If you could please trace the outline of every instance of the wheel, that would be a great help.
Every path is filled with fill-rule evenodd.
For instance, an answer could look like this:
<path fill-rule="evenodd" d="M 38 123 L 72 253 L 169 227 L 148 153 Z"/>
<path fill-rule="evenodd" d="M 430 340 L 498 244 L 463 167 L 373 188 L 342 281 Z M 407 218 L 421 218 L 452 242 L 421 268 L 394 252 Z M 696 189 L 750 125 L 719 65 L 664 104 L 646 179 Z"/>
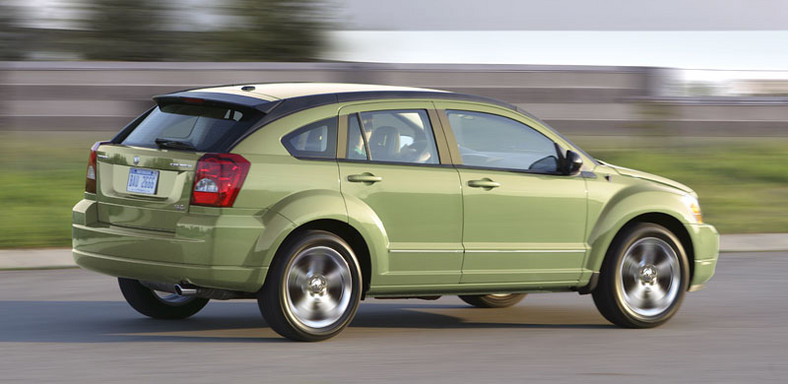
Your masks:
<path fill-rule="evenodd" d="M 149 317 L 159 319 L 182 319 L 190 317 L 200 311 L 210 300 L 191 296 L 183 296 L 172 293 L 155 291 L 144 286 L 137 280 L 122 278 L 118 278 L 120 289 L 124 297 L 131 307 L 140 313 Z"/>
<path fill-rule="evenodd" d="M 273 330 L 279 334 L 290 339 L 300 341 L 318 341 L 330 338 L 341 332 L 351 321 L 355 315 L 359 304 L 362 286 L 360 269 L 352 249 L 344 240 L 330 232 L 318 230 L 308 230 L 287 241 L 278 251 L 266 281 L 258 296 L 258 303 L 262 314 Z"/>
<path fill-rule="evenodd" d="M 608 251 L 601 270 L 599 283 L 592 295 L 596 306 L 601 314 L 609 321 L 619 326 L 629 328 L 646 328 L 655 327 L 664 323 L 676 313 L 688 288 L 688 260 L 682 245 L 675 235 L 663 227 L 653 223 L 640 223 L 627 228 L 616 237 Z"/>
<path fill-rule="evenodd" d="M 503 308 L 512 306 L 520 302 L 526 295 L 522 293 L 520 294 L 511 293 L 509 294 L 498 294 L 476 295 L 460 295 L 459 298 L 470 305 L 480 308 Z"/>

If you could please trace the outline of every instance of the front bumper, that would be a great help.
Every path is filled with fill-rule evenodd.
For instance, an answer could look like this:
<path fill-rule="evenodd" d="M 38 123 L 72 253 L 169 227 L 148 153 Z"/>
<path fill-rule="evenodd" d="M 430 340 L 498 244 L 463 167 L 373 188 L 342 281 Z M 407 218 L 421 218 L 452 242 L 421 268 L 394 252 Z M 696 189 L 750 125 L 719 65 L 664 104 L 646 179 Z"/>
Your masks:
<path fill-rule="evenodd" d="M 695 291 L 703 288 L 705 283 L 714 275 L 719 255 L 719 235 L 717 231 L 713 226 L 704 224 L 685 225 L 692 239 L 694 258 L 694 262 L 691 267 L 692 273 L 689 290 Z"/>
<path fill-rule="evenodd" d="M 178 222 L 175 232 L 166 232 L 114 226 L 97 221 L 97 201 L 84 199 L 74 207 L 72 221 L 73 256 L 77 264 L 86 269 L 114 276 L 141 280 L 171 283 L 187 283 L 202 287 L 251 292 L 259 290 L 267 274 L 268 266 L 263 264 L 268 250 L 259 248 L 259 239 L 266 229 L 261 216 L 246 214 L 233 215 L 226 212 L 220 214 L 188 214 Z"/>

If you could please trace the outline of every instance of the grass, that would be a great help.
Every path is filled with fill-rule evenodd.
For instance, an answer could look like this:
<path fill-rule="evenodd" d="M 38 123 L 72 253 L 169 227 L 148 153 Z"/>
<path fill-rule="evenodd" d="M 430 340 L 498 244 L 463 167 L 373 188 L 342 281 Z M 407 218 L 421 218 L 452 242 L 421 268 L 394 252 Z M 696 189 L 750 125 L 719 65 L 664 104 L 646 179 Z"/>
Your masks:
<path fill-rule="evenodd" d="M 683 183 L 693 188 L 699 195 L 705 221 L 716 226 L 721 233 L 788 232 L 788 138 L 663 138 L 657 137 L 595 138 L 576 138 L 577 144 L 599 159 L 618 165 L 654 173 Z"/>
<path fill-rule="evenodd" d="M 639 169 L 677 180 L 695 189 L 699 194 L 706 222 L 713 224 L 723 233 L 788 232 L 788 138 L 741 138 L 719 139 L 642 137 L 573 137 L 577 144 L 596 157 L 614 164 Z M 71 208 L 82 196 L 88 151 L 93 142 L 110 138 L 111 132 L 0 132 L 0 164 L 3 170 L 0 174 L 0 213 L 0 248 L 41 247 L 61 247 L 70 245 Z"/>
<path fill-rule="evenodd" d="M 85 172 L 90 147 L 94 142 L 111 137 L 113 133 L 105 132 L 0 132 L 0 164 L 2 168 L 0 175 L 0 211 L 2 215 L 0 222 L 0 248 L 39 247 L 61 247 L 70 245 L 71 227 L 71 207 L 83 197 Z"/>

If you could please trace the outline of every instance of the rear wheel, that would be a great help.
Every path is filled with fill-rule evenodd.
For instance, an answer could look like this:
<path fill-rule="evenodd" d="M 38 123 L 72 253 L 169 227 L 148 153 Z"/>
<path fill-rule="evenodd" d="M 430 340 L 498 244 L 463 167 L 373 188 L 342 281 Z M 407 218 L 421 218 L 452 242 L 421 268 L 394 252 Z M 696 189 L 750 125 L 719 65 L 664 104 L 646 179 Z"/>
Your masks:
<path fill-rule="evenodd" d="M 258 295 L 258 302 L 262 314 L 274 331 L 287 338 L 299 341 L 318 341 L 330 338 L 341 332 L 353 319 L 359 304 L 361 293 L 361 272 L 351 247 L 344 240 L 330 232 L 310 229 L 287 241 L 277 254 L 263 288 Z"/>
<path fill-rule="evenodd" d="M 653 223 L 639 223 L 628 228 L 615 239 L 607 254 L 601 270 L 599 284 L 593 293 L 593 299 L 599 311 L 606 319 L 619 326 L 629 328 L 648 328 L 658 326 L 669 320 L 678 310 L 688 287 L 688 260 L 682 245 L 675 235 L 663 227 Z"/>
<path fill-rule="evenodd" d="M 521 293 L 519 294 L 512 293 L 508 294 L 498 294 L 476 295 L 460 295 L 459 298 L 465 302 L 476 307 L 483 308 L 503 308 L 512 306 L 520 302 L 527 294 Z"/>
<path fill-rule="evenodd" d="M 140 313 L 147 316 L 158 319 L 182 319 L 190 317 L 200 311 L 210 300 L 191 296 L 183 296 L 173 293 L 156 291 L 146 287 L 137 280 L 122 278 L 118 278 L 120 289 L 124 297 L 131 307 Z"/>

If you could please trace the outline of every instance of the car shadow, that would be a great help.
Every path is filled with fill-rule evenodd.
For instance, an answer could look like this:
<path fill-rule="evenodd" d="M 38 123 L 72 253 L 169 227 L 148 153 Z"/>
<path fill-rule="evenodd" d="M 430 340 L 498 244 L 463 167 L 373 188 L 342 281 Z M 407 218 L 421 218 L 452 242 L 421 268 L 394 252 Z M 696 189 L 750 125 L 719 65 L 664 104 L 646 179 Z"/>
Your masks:
<path fill-rule="evenodd" d="M 520 305 L 509 308 L 475 308 L 465 305 L 376 303 L 371 305 L 361 305 L 355 318 L 349 327 L 370 328 L 419 328 L 423 329 L 518 328 L 526 329 L 541 328 L 580 328 L 597 329 L 614 328 L 595 311 L 590 311 L 584 308 L 573 308 L 546 306 Z"/>
<path fill-rule="evenodd" d="M 287 340 L 278 335 L 267 325 L 254 301 L 212 302 L 199 314 L 185 320 L 158 320 L 145 317 L 132 310 L 125 302 L 113 301 L 0 301 L 0 342 L 53 342 L 76 343 L 153 342 L 202 342 L 242 343 L 283 342 Z M 598 329 L 611 328 L 599 316 L 582 309 L 575 310 L 563 308 L 518 306 L 504 309 L 479 309 L 456 305 L 401 303 L 376 303 L 370 304 L 362 303 L 355 318 L 346 332 L 368 328 L 399 329 L 460 329 L 477 328 L 481 329 L 512 328 L 532 329 L 547 328 L 581 328 Z"/>

